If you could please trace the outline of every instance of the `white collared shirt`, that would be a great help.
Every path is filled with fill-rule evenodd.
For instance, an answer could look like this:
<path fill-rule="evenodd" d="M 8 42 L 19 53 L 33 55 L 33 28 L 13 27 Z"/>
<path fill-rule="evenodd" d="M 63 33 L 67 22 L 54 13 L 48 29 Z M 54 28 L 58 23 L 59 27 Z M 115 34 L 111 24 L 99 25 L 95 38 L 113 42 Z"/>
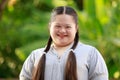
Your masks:
<path fill-rule="evenodd" d="M 83 44 L 79 42 L 75 50 L 73 51 L 76 57 L 77 65 L 77 72 L 78 80 L 108 80 L 108 72 L 105 62 L 103 58 L 97 49 L 91 46 Z M 69 47 L 63 54 L 59 59 L 59 57 L 56 50 L 52 47 L 50 49 L 47 53 L 46 55 L 46 59 L 45 76 L 45 80 L 65 80 L 63 79 L 64 77 L 64 70 L 67 58 L 70 51 L 70 49 L 73 44 L 72 43 Z M 40 58 L 44 52 L 43 53 L 44 49 L 45 48 L 39 48 L 41 49 L 37 49 L 33 51 L 32 52 L 26 60 L 23 65 L 20 75 L 20 80 L 31 80 L 32 75 L 32 71 L 34 67 L 36 67 Z"/>

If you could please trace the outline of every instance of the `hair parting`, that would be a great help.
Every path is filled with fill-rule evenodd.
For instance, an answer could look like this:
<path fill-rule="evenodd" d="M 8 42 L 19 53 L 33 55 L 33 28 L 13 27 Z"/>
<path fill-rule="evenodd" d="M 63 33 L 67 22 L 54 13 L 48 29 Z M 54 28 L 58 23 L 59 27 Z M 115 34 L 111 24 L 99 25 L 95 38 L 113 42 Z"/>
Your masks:
<path fill-rule="evenodd" d="M 64 7 L 63 14 L 65 14 L 66 9 L 65 5 Z"/>

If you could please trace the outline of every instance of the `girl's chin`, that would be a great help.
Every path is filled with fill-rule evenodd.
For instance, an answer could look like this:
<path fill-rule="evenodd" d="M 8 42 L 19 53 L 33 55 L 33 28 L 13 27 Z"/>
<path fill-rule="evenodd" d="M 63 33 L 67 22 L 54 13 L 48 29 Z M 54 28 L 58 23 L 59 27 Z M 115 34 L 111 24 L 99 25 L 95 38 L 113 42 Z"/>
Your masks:
<path fill-rule="evenodd" d="M 63 44 L 68 44 L 68 42 L 66 41 L 59 41 L 58 44 L 65 45 Z"/>
<path fill-rule="evenodd" d="M 60 42 L 56 44 L 61 47 L 67 46 L 71 43 L 65 42 Z"/>

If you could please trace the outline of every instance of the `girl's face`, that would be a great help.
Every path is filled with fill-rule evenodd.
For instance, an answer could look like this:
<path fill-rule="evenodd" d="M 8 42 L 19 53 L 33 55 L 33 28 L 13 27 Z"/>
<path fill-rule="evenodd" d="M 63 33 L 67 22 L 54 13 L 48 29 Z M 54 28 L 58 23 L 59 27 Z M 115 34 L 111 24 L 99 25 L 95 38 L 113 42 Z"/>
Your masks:
<path fill-rule="evenodd" d="M 73 18 L 74 17 L 66 14 L 62 14 L 60 15 L 56 15 L 54 20 L 50 23 L 50 27 L 49 28 L 51 37 L 55 46 L 62 47 L 66 46 L 72 43 L 73 42 L 77 31 L 77 27 Z"/>

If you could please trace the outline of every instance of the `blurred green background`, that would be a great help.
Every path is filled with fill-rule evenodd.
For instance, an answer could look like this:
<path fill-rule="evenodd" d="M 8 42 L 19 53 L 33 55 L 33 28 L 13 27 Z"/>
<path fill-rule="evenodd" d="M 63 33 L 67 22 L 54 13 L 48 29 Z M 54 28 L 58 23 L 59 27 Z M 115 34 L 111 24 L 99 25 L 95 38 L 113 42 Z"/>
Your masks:
<path fill-rule="evenodd" d="M 73 7 L 77 12 L 79 17 L 79 26 L 80 40 L 81 42 L 95 46 L 101 53 L 104 58 L 108 68 L 109 72 L 109 79 L 112 80 L 120 80 L 120 12 L 120 0 L 0 0 L 0 79 L 4 78 L 5 79 L 9 79 L 13 78 L 18 79 L 19 73 L 23 64 L 24 60 L 25 60 L 32 50 L 43 47 L 46 45 L 49 36 L 48 25 L 50 17 L 50 14 L 53 8 L 57 6 L 63 6 L 65 5 Z"/>

